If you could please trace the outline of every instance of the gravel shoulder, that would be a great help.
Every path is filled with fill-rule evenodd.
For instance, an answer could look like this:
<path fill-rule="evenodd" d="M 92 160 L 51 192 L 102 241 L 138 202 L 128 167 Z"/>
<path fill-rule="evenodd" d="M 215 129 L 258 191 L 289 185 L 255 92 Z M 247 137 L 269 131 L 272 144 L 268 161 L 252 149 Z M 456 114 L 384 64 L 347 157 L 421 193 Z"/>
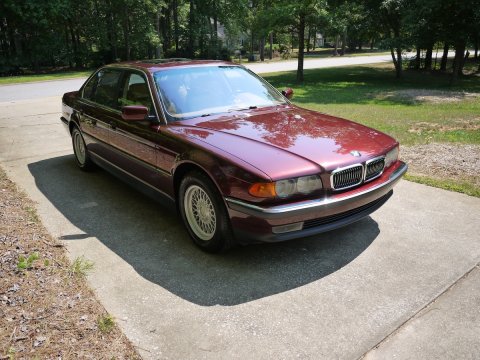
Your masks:
<path fill-rule="evenodd" d="M 402 147 L 400 153 L 400 157 L 409 164 L 409 174 L 443 180 L 447 179 L 455 181 L 465 181 L 474 185 L 475 187 L 480 188 L 480 145 L 466 144 L 454 144 L 432 143 L 431 144 Z"/>
<path fill-rule="evenodd" d="M 89 267 L 88 262 L 80 258 L 72 264 L 67 260 L 65 248 L 48 234 L 37 216 L 34 203 L 18 190 L 14 183 L 9 180 L 0 168 L 0 359 L 29 359 L 33 358 L 64 359 L 82 358 L 95 359 L 135 359 L 140 358 L 135 349 L 115 324 L 115 320 L 107 313 L 87 284 L 84 276 Z"/>

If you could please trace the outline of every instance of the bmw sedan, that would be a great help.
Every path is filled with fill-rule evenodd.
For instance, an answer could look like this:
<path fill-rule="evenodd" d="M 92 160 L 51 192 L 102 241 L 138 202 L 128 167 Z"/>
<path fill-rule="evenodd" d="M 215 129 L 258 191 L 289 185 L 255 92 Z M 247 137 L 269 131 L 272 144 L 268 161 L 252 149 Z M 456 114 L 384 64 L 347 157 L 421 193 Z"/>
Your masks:
<path fill-rule="evenodd" d="M 179 59 L 161 59 L 114 64 L 102 67 L 93 73 L 79 90 L 64 94 L 61 119 L 71 136 L 76 162 L 83 171 L 98 166 L 104 168 L 146 193 L 175 206 L 195 244 L 209 252 L 223 251 L 236 244 L 283 241 L 313 235 L 347 225 L 367 216 L 385 203 L 392 195 L 394 186 L 407 170 L 407 165 L 398 159 L 399 143 L 386 134 L 351 121 L 297 107 L 289 101 L 294 92 L 290 89 L 279 92 L 267 82 L 242 66 L 228 62 Z"/>

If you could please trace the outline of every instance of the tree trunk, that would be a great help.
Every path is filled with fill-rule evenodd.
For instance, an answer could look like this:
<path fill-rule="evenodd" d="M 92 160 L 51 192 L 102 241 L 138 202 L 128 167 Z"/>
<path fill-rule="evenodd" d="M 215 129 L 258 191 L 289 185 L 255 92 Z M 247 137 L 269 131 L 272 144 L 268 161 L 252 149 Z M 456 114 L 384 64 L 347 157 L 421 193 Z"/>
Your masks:
<path fill-rule="evenodd" d="M 158 8 L 156 14 L 156 30 L 159 37 L 160 37 L 160 24 L 161 12 L 161 8 Z M 155 57 L 157 58 L 161 58 L 162 53 L 161 48 L 162 50 L 161 44 L 158 44 L 156 48 L 155 49 Z"/>
<path fill-rule="evenodd" d="M 194 11 L 195 13 L 194 4 L 194 0 L 189 0 L 189 26 L 188 47 L 188 53 L 191 58 L 195 57 L 194 56 L 194 34 L 195 22 L 195 18 Z"/>
<path fill-rule="evenodd" d="M 252 57 L 253 57 L 254 47 L 254 33 L 252 28 L 251 33 L 251 40 L 250 38 L 251 42 L 250 47 L 251 51 L 250 52 Z"/>
<path fill-rule="evenodd" d="M 307 37 L 307 54 L 310 53 L 310 48 L 311 32 L 311 27 L 308 28 Z"/>
<path fill-rule="evenodd" d="M 396 78 L 401 78 L 402 76 L 402 58 L 401 49 L 399 48 L 396 49 L 396 55 L 393 47 L 390 48 L 390 49 L 393 62 L 395 67 L 396 73 Z"/>
<path fill-rule="evenodd" d="M 397 79 L 402 78 L 402 74 L 403 74 L 402 70 L 403 63 L 402 54 L 402 50 L 401 48 L 397 48 L 396 50 L 397 54 L 397 60 L 396 75 Z"/>
<path fill-rule="evenodd" d="M 271 61 L 273 58 L 273 32 L 270 32 L 269 39 L 270 50 L 270 54 L 269 57 Z"/>
<path fill-rule="evenodd" d="M 466 42 L 464 41 L 459 41 L 455 46 L 455 52 L 454 65 L 451 80 L 451 84 L 455 84 L 458 79 L 458 78 L 462 73 L 464 61 L 464 55 L 466 46 Z"/>
<path fill-rule="evenodd" d="M 446 41 L 444 44 L 443 54 L 441 60 L 440 71 L 445 72 L 446 70 L 448 57 L 449 45 Z"/>
<path fill-rule="evenodd" d="M 479 42 L 479 35 L 478 32 L 475 36 L 474 45 L 474 51 L 475 49 L 474 55 L 474 59 L 477 60 L 478 58 Z"/>
<path fill-rule="evenodd" d="M 215 4 L 214 16 L 213 19 L 214 20 L 213 29 L 214 34 L 213 35 L 213 43 L 214 49 L 215 59 L 218 59 L 219 52 L 218 37 L 218 23 L 216 6 Z"/>
<path fill-rule="evenodd" d="M 334 49 L 333 56 L 338 56 L 338 52 L 337 48 L 338 50 L 339 39 L 339 35 L 336 35 L 335 41 L 335 45 Z"/>
<path fill-rule="evenodd" d="M 434 65 L 433 68 L 435 70 L 437 70 L 438 56 L 438 49 L 439 51 L 438 44 L 436 50 Z"/>
<path fill-rule="evenodd" d="M 179 57 L 179 29 L 178 10 L 178 5 L 177 0 L 173 0 L 173 11 L 174 31 L 174 36 L 175 56 Z"/>
<path fill-rule="evenodd" d="M 71 52 L 69 41 L 68 26 L 68 24 L 66 24 L 65 27 L 65 41 L 67 52 L 68 53 L 70 54 Z M 71 60 L 71 56 L 68 56 L 68 58 L 69 68 L 72 69 L 73 67 L 72 61 Z"/>
<path fill-rule="evenodd" d="M 170 1 L 168 7 L 163 7 L 159 9 L 160 14 L 159 17 L 159 24 L 158 35 L 162 40 L 162 46 L 164 54 L 168 54 L 171 47 L 170 26 L 171 22 L 170 17 L 172 5 Z"/>
<path fill-rule="evenodd" d="M 303 69 L 304 65 L 304 51 L 305 43 L 304 45 L 305 25 L 305 14 L 301 12 L 300 16 L 299 29 L 298 27 L 299 33 L 299 49 L 298 58 L 297 77 L 297 81 L 299 82 L 303 82 L 304 78 L 304 73 Z"/>
<path fill-rule="evenodd" d="M 341 54 L 342 56 L 345 55 L 346 44 L 347 38 L 347 29 L 345 29 L 343 35 L 342 41 Z"/>
<path fill-rule="evenodd" d="M 314 52 L 316 50 L 317 42 L 317 29 L 316 26 L 313 30 L 313 39 L 312 48 Z"/>
<path fill-rule="evenodd" d="M 425 62 L 424 66 L 425 70 L 430 71 L 431 71 L 432 67 L 432 63 L 433 47 L 434 44 L 432 43 L 428 45 L 426 53 Z"/>
<path fill-rule="evenodd" d="M 75 36 L 73 27 L 70 25 L 69 27 L 71 40 L 73 49 L 73 56 L 75 67 L 77 67 L 79 66 L 79 62 L 78 53 L 77 43 L 75 40 Z"/>
<path fill-rule="evenodd" d="M 260 40 L 260 60 L 263 62 L 265 59 L 264 53 L 265 47 L 265 37 L 262 36 Z"/>
<path fill-rule="evenodd" d="M 127 8 L 125 6 L 124 13 L 123 25 L 124 39 L 125 53 L 125 57 L 127 61 L 130 60 L 130 50 L 131 52 L 130 45 L 129 22 L 129 12 Z"/>
<path fill-rule="evenodd" d="M 114 61 L 116 61 L 118 57 L 117 42 L 116 29 L 115 31 L 114 25 L 116 21 L 114 17 L 113 7 L 110 1 L 106 1 L 108 15 L 107 16 L 107 37 L 109 40 L 112 59 Z"/>
<path fill-rule="evenodd" d="M 198 46 L 200 57 L 205 57 L 205 52 L 206 52 L 204 48 L 204 41 L 205 35 L 204 37 L 205 29 L 204 23 L 203 25 L 200 20 L 198 22 L 200 25 L 200 33 L 198 37 Z M 200 17 L 197 19 L 201 19 Z"/>
<path fill-rule="evenodd" d="M 414 65 L 415 70 L 419 70 L 421 65 L 421 51 L 420 47 L 417 47 L 416 51 L 415 66 Z"/>

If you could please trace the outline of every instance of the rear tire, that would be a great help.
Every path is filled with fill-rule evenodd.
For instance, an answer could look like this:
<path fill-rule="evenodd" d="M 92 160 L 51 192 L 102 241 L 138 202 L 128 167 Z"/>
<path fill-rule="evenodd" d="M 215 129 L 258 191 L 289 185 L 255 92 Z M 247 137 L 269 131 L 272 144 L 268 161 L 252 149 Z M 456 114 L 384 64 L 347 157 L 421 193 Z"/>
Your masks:
<path fill-rule="evenodd" d="M 80 131 L 77 127 L 74 127 L 72 131 L 72 141 L 73 149 L 77 165 L 84 171 L 89 171 L 94 168 L 94 164 L 91 159 L 89 153 L 82 135 Z"/>
<path fill-rule="evenodd" d="M 233 235 L 230 226 L 230 220 L 224 204 L 220 195 L 214 184 L 207 176 L 200 172 L 190 172 L 182 180 L 179 189 L 178 203 L 182 219 L 194 243 L 203 250 L 207 252 L 214 253 L 222 252 L 231 248 L 235 243 Z"/>

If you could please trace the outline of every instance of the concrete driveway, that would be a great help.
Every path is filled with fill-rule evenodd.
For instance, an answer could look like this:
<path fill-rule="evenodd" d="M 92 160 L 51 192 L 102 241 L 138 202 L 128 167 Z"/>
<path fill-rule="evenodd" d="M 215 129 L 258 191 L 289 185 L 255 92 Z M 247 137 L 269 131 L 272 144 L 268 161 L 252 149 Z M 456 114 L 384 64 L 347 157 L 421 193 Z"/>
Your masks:
<path fill-rule="evenodd" d="M 60 96 L 0 102 L 0 162 L 10 177 L 37 202 L 40 217 L 52 235 L 63 240 L 71 258 L 83 256 L 95 262 L 95 270 L 87 277 L 102 303 L 146 359 L 354 359 L 364 356 L 368 358 L 476 358 L 480 351 L 480 199 L 402 181 L 387 204 L 369 217 L 346 228 L 294 242 L 240 248 L 224 255 L 207 255 L 194 247 L 174 212 L 145 197 L 102 170 L 87 174 L 76 169 L 68 136 L 60 122 Z M 0 87 L 0 96 L 8 96 L 16 91 L 13 86 Z"/>

